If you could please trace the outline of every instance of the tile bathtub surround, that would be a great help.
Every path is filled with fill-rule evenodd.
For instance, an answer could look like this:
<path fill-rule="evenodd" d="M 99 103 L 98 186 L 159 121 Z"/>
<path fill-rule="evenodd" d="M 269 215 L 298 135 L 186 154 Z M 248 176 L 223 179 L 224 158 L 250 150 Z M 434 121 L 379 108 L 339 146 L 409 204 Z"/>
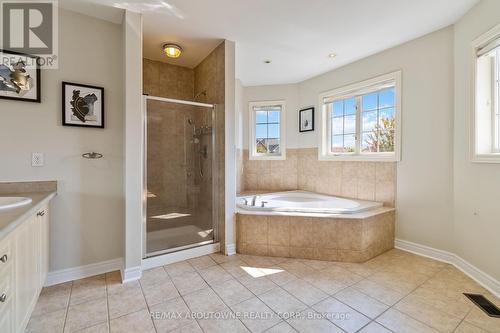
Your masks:
<path fill-rule="evenodd" d="M 248 150 L 243 150 L 241 164 L 237 167 L 242 169 L 242 191 L 272 191 L 303 190 L 364 200 L 379 201 L 390 207 L 394 206 L 396 187 L 396 162 L 355 162 L 319 161 L 317 148 L 307 148 L 303 149 L 287 149 L 286 160 L 248 160 Z"/>
<path fill-rule="evenodd" d="M 0 194 L 28 193 L 35 192 L 57 192 L 57 181 L 28 181 L 26 182 L 0 182 Z"/>
<path fill-rule="evenodd" d="M 26 331 L 32 333 L 93 332 L 297 332 L 435 332 L 472 332 L 499 333 L 498 319 L 488 317 L 463 295 L 464 291 L 484 294 L 499 307 L 500 301 L 452 266 L 406 252 L 394 249 L 363 263 L 351 263 L 243 255 L 227 257 L 216 254 L 156 268 L 145 272 L 141 280 L 122 285 L 116 272 L 44 288 Z M 233 276 L 226 280 L 213 283 L 205 278 L 207 269 Z M 200 283 L 185 284 L 184 274 L 189 274 L 192 282 L 196 278 Z M 270 238 L 281 244 L 287 242 L 285 238 Z M 92 294 L 91 298 L 84 300 L 85 290 Z M 158 295 L 150 305 L 151 292 Z M 288 311 L 301 313 L 289 318 Z M 338 313 L 346 314 L 346 318 L 339 318 Z M 189 315 L 196 312 L 196 317 Z"/>
<path fill-rule="evenodd" d="M 395 231 L 395 214 L 393 210 L 365 218 L 353 219 L 286 216 L 248 215 L 238 213 L 236 218 L 237 238 L 237 252 L 242 254 L 284 257 L 351 262 L 363 262 L 393 248 Z"/>

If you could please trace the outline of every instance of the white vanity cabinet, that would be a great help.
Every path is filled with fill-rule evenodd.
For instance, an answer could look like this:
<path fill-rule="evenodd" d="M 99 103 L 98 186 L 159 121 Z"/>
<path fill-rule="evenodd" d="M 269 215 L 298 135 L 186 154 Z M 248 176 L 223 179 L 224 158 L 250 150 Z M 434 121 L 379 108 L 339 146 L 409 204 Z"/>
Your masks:
<path fill-rule="evenodd" d="M 24 332 L 41 290 L 45 282 L 49 266 L 49 212 L 48 207 L 44 207 L 18 225 L 7 237 L 0 241 L 0 332 L 11 333 Z"/>

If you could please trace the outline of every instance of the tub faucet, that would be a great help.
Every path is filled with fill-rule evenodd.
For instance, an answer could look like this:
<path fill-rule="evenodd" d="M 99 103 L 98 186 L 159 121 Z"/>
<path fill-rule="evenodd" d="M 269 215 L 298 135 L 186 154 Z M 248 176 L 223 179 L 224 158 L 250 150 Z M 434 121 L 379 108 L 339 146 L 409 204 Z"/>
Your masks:
<path fill-rule="evenodd" d="M 256 201 L 258 197 L 259 196 L 255 195 L 252 197 L 251 206 L 255 206 L 256 205 Z"/>

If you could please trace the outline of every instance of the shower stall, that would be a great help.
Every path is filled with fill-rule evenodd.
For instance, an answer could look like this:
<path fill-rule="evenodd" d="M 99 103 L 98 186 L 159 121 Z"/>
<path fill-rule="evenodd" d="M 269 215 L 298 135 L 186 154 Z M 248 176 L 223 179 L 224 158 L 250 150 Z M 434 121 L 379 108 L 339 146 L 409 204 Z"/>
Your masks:
<path fill-rule="evenodd" d="M 143 257 L 146 258 L 217 242 L 217 206 L 214 201 L 217 177 L 214 177 L 216 148 L 215 117 L 215 105 L 149 96 L 144 96 L 145 111 L 144 184 L 145 188 Z"/>

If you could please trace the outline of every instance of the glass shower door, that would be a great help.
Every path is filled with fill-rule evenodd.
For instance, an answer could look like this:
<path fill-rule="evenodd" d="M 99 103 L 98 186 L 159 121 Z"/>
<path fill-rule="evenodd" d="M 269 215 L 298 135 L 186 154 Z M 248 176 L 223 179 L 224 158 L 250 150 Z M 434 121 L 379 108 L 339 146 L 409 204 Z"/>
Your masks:
<path fill-rule="evenodd" d="M 146 166 L 145 170 L 146 200 L 146 257 L 210 243 L 214 241 L 214 181 L 212 172 L 214 156 L 213 108 L 183 101 L 175 102 L 160 98 L 146 97 Z"/>

